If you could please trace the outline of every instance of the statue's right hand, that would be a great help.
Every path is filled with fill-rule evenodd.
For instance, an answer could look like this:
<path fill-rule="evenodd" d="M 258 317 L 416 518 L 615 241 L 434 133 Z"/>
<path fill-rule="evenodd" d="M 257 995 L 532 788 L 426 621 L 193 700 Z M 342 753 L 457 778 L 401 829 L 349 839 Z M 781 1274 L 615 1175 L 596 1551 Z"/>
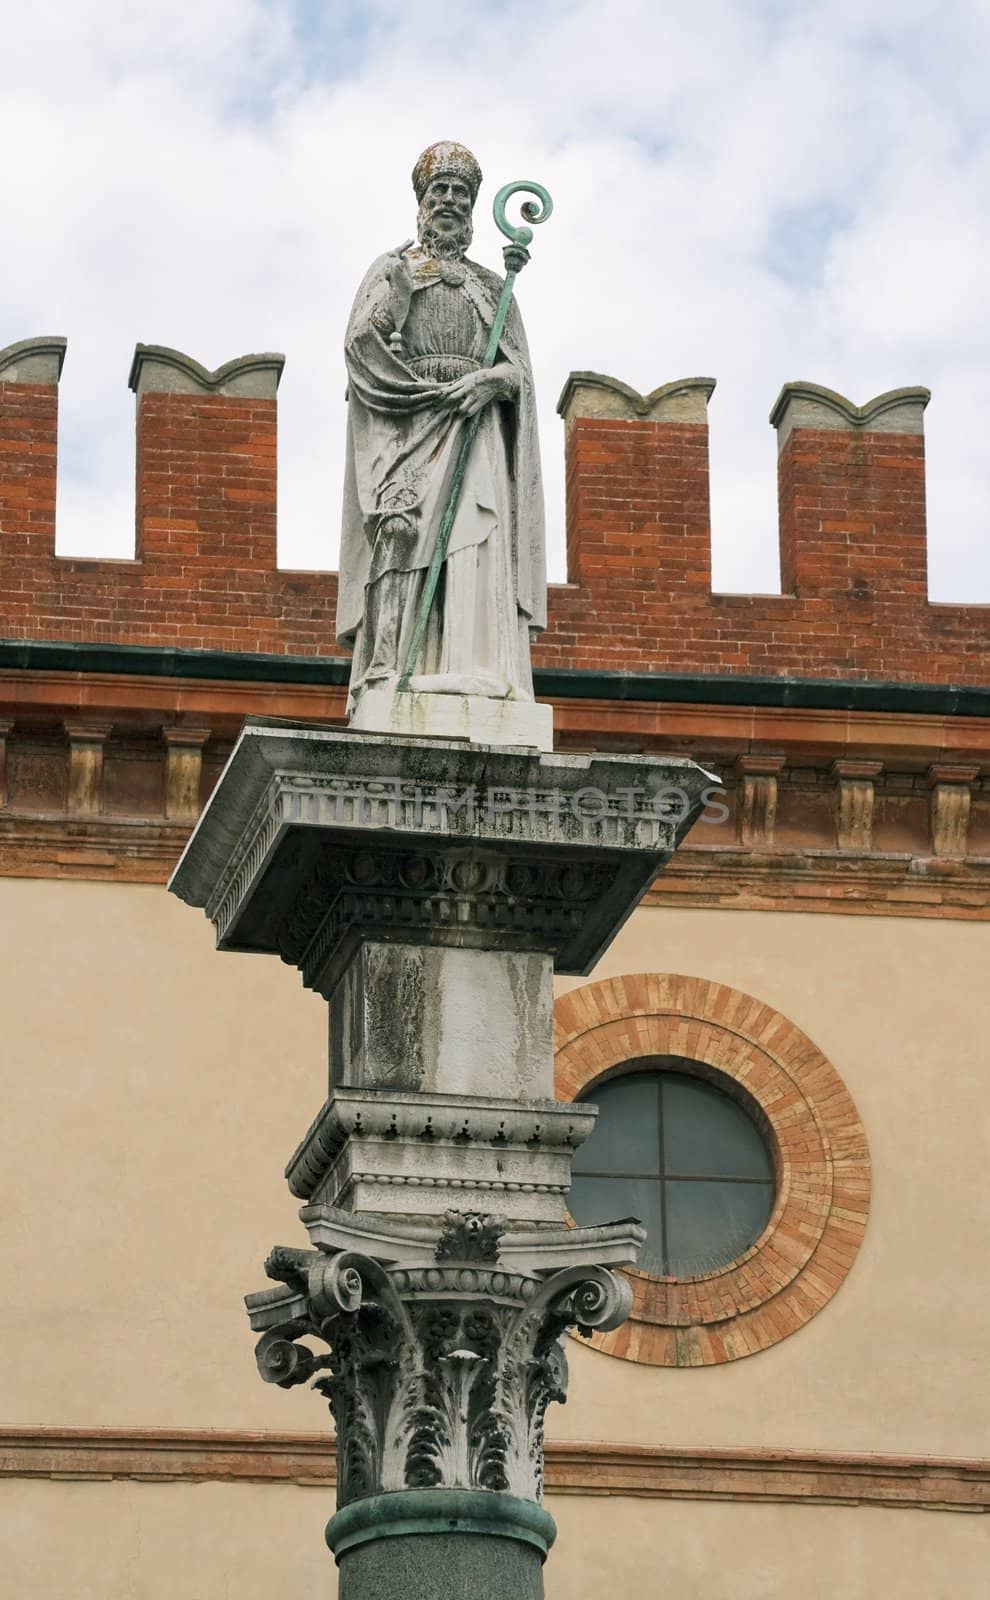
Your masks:
<path fill-rule="evenodd" d="M 384 275 L 389 286 L 388 301 L 382 309 L 391 324 L 391 344 L 396 354 L 401 350 L 401 335 L 410 307 L 413 290 L 413 279 L 404 253 L 414 241 L 409 240 L 403 246 L 387 255 L 384 266 Z"/>

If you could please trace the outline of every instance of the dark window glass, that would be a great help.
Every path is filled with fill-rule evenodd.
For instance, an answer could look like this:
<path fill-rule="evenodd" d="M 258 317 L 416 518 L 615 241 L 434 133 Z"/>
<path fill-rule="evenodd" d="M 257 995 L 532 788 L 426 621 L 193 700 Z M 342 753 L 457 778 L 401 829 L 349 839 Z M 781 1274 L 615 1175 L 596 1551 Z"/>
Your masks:
<path fill-rule="evenodd" d="M 635 1215 L 645 1226 L 649 1235 L 639 1263 L 644 1270 L 664 1275 L 687 1276 L 717 1269 L 743 1253 L 763 1232 L 775 1201 L 772 1162 L 760 1131 L 743 1108 L 714 1084 L 669 1068 L 634 1071 L 607 1081 L 585 1098 L 600 1107 L 595 1131 L 577 1153 L 569 1207 L 576 1221 L 585 1226 Z"/>
<path fill-rule="evenodd" d="M 671 1177 L 751 1178 L 772 1181 L 772 1171 L 769 1155 L 760 1132 L 740 1106 L 725 1093 L 707 1081 L 672 1072 L 663 1075 L 663 1156 L 665 1173 Z"/>
<path fill-rule="evenodd" d="M 607 1117 L 600 1112 L 593 1135 L 576 1153 L 573 1166 L 575 1172 L 602 1172 L 610 1174 L 644 1174 L 656 1177 L 660 1175 L 660 1154 L 656 1125 L 656 1088 L 653 1074 L 630 1074 L 611 1081 L 606 1086 L 609 1110 Z"/>
<path fill-rule="evenodd" d="M 569 1202 L 572 1213 L 581 1224 L 587 1226 L 634 1218 L 642 1222 L 649 1232 L 638 1264 L 647 1272 L 660 1273 L 664 1271 L 659 1245 L 662 1234 L 661 1201 L 661 1186 L 657 1180 L 584 1176 L 575 1183 L 571 1196 L 579 1189 L 579 1209 Z"/>
<path fill-rule="evenodd" d="M 773 1193 L 771 1184 L 733 1181 L 700 1181 L 670 1180 L 664 1184 L 665 1231 L 668 1272 L 674 1275 L 688 1275 L 715 1269 L 736 1258 L 762 1233 L 772 1210 Z"/>

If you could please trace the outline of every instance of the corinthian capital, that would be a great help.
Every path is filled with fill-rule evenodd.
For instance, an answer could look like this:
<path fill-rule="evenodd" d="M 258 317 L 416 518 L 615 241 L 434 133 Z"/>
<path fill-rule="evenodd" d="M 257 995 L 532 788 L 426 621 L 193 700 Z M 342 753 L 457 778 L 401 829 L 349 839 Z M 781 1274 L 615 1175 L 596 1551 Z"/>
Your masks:
<path fill-rule="evenodd" d="M 571 1327 L 585 1333 L 617 1327 L 629 1313 L 632 1295 L 625 1279 L 586 1258 L 595 1246 L 634 1256 L 643 1232 L 634 1225 L 547 1235 L 545 1248 L 532 1241 L 522 1267 L 498 1253 L 505 1231 L 496 1218 L 447 1212 L 442 1231 L 427 1250 L 398 1234 L 386 1256 L 379 1231 L 375 1257 L 354 1249 L 274 1250 L 265 1267 L 279 1287 L 246 1297 L 252 1327 L 262 1335 L 256 1349 L 263 1379 L 285 1388 L 308 1381 L 329 1400 L 338 1432 L 338 1505 L 373 1494 L 417 1488 L 493 1490 L 537 1502 L 542 1494 L 544 1417 L 549 1404 L 565 1399 L 568 1373 L 563 1340 Z M 302 1339 L 320 1341 L 329 1349 L 317 1355 Z"/>

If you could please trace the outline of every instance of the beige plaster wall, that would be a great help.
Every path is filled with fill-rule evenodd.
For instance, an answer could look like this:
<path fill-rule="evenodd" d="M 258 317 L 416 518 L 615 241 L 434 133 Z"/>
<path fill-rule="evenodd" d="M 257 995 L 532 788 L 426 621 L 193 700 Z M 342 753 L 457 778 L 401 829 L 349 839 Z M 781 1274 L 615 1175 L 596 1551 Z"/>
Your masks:
<path fill-rule="evenodd" d="M 271 1244 L 306 1242 L 280 1171 L 325 1094 L 325 1009 L 289 969 L 270 959 L 215 954 L 207 921 L 154 887 L 0 878 L 0 1003 L 4 1113 L 0 1130 L 5 1358 L 0 1367 L 0 1418 L 7 1424 L 319 1429 L 326 1413 L 309 1391 L 277 1392 L 257 1380 L 240 1296 L 265 1284 L 261 1264 Z M 705 976 L 746 990 L 785 1012 L 822 1047 L 851 1089 L 868 1129 L 875 1165 L 875 1198 L 863 1252 L 837 1298 L 797 1336 L 758 1356 L 715 1370 L 642 1369 L 573 1344 L 572 1401 L 552 1419 L 557 1435 L 637 1442 L 986 1455 L 988 1438 L 985 1358 L 990 1291 L 982 1268 L 988 1234 L 986 1055 L 990 925 L 842 916 L 647 909 L 632 919 L 596 974 L 662 969 Z M 925 1528 L 956 1519 L 915 1514 Z"/>
<path fill-rule="evenodd" d="M 611 1497 L 566 1497 L 549 1502 L 560 1532 L 545 1570 L 546 1600 L 599 1600 L 602 1595 L 672 1600 L 816 1600 L 983 1600 L 988 1556 L 988 1517 L 855 1508 L 706 1504 Z M 329 1513 L 327 1492 L 290 1486 L 143 1484 L 124 1482 L 95 1485 L 26 1481 L 8 1484 L 0 1501 L 0 1539 L 4 1552 L 5 1593 L 47 1600 L 161 1600 L 164 1595 L 199 1600 L 330 1600 L 336 1589 L 331 1559 L 322 1544 L 322 1528 Z"/>
<path fill-rule="evenodd" d="M 266 1285 L 262 1262 L 274 1243 L 307 1244 L 281 1170 L 327 1094 L 325 1003 L 303 989 L 297 973 L 273 958 L 216 954 L 208 921 L 155 886 L 0 879 L 0 1008 L 5 1113 L 0 1128 L 6 1359 L 0 1365 L 0 1415 L 8 1425 L 44 1424 L 318 1429 L 326 1411 L 306 1390 L 285 1393 L 259 1382 L 242 1296 Z"/>
<path fill-rule="evenodd" d="M 990 1389 L 985 1378 L 990 1329 L 990 1280 L 982 1268 L 990 1243 L 990 1112 L 988 1106 L 990 1014 L 990 924 L 848 916 L 644 909 L 625 926 L 593 977 L 657 969 L 705 977 L 745 991 L 785 1013 L 825 1052 L 855 1098 L 870 1141 L 874 1184 L 869 1224 L 859 1258 L 834 1299 L 799 1332 L 768 1350 L 725 1367 L 688 1370 L 649 1369 L 577 1347 L 571 1363 L 576 1404 L 556 1414 L 554 1428 L 567 1437 L 606 1437 L 619 1429 L 628 1442 L 744 1446 L 749 1444 L 984 1457 L 990 1452 Z"/>

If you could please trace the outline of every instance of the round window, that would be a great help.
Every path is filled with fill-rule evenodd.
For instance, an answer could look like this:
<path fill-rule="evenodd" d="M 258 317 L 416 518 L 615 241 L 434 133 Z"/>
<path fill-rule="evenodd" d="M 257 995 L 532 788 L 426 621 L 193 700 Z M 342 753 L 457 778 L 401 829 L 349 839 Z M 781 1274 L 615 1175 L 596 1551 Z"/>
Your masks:
<path fill-rule="evenodd" d="M 604 1081 L 580 1098 L 600 1108 L 594 1132 L 575 1155 L 569 1209 L 579 1225 L 592 1225 L 634 1215 L 647 1227 L 647 1240 L 637 1264 L 643 1272 L 678 1277 L 705 1274 L 732 1262 L 760 1237 L 771 1215 L 775 1192 L 772 1159 L 757 1125 L 735 1099 L 705 1080 L 669 1068 L 633 1071 Z"/>

